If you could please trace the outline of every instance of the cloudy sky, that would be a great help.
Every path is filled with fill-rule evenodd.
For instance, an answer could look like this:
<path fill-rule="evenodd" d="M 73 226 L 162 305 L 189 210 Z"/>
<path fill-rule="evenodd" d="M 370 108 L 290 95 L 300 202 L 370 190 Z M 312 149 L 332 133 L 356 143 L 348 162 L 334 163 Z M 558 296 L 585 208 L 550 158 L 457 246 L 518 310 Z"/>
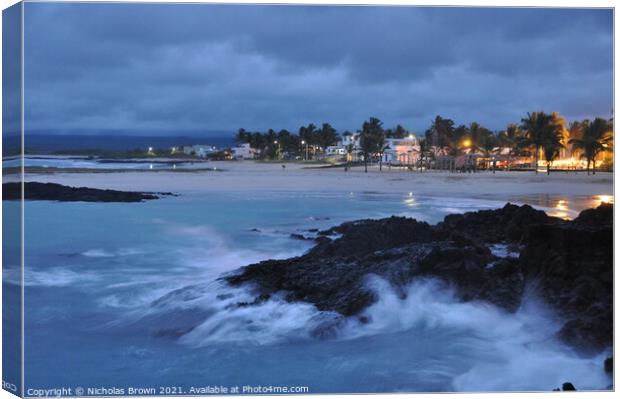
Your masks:
<path fill-rule="evenodd" d="M 424 131 L 437 113 L 465 124 L 475 120 L 492 129 L 500 129 L 535 110 L 558 111 L 570 120 L 612 115 L 612 10 L 379 7 L 237 6 L 134 4 L 25 4 L 25 92 L 27 129 L 63 132 L 112 129 L 141 133 L 197 131 L 217 134 L 235 131 L 239 127 L 253 130 L 285 128 L 296 131 L 301 124 L 329 122 L 340 130 L 359 128 L 368 116 L 378 116 L 388 127 L 399 123 L 412 130 Z"/>

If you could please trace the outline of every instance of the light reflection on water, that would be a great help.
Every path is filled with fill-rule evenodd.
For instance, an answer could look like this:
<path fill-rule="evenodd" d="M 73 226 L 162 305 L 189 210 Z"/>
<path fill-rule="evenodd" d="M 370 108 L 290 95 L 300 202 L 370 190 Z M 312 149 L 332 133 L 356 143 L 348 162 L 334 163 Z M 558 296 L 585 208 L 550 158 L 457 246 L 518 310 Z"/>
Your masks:
<path fill-rule="evenodd" d="M 529 204 L 533 206 L 541 208 L 550 216 L 566 219 L 574 219 L 583 209 L 595 208 L 599 206 L 603 203 L 614 203 L 614 196 L 605 194 L 586 196 L 578 196 L 570 197 L 558 196 L 543 194 L 545 195 L 533 195 L 516 197 L 510 200 L 520 203 Z"/>

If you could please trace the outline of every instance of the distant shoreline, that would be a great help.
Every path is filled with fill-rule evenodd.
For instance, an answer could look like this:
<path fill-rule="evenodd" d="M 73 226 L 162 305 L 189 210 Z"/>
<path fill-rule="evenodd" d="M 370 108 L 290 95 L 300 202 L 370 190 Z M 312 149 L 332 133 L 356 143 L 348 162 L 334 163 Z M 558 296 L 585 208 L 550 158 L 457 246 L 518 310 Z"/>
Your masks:
<path fill-rule="evenodd" d="M 98 171 L 86 170 L 66 170 L 49 173 L 43 170 L 26 172 L 25 181 L 51 182 L 72 186 L 86 186 L 95 188 L 131 191 L 156 192 L 169 191 L 181 194 L 202 195 L 230 192 L 257 193 L 282 192 L 297 192 L 303 195 L 315 193 L 334 193 L 344 195 L 359 195 L 370 192 L 380 194 L 421 196 L 506 201 L 535 204 L 547 208 L 555 208 L 556 214 L 569 216 L 567 209 L 578 210 L 597 206 L 599 196 L 613 198 L 613 173 L 598 172 L 594 175 L 568 173 L 536 174 L 532 172 L 503 172 L 454 173 L 442 171 L 413 172 L 397 168 L 379 170 L 373 166 L 366 174 L 363 167 L 353 167 L 346 172 L 341 168 L 305 168 L 304 164 L 287 164 L 283 169 L 281 163 L 267 163 L 247 161 L 210 161 L 208 170 L 185 170 L 179 175 L 180 170 L 149 170 L 128 169 L 121 171 L 107 169 Z"/>

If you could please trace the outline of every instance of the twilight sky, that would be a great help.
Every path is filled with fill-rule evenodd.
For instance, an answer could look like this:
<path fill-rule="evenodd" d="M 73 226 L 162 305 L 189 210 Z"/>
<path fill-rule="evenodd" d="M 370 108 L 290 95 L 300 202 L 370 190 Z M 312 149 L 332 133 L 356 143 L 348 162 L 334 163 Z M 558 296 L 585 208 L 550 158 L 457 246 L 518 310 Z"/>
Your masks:
<path fill-rule="evenodd" d="M 143 133 L 196 131 L 216 135 L 235 131 L 239 127 L 254 130 L 286 128 L 296 132 L 300 124 L 330 122 L 339 130 L 358 129 L 368 116 L 378 116 L 388 127 L 398 123 L 422 133 L 437 113 L 460 124 L 475 120 L 492 129 L 501 129 L 533 110 L 558 111 L 569 120 L 612 115 L 612 10 L 589 9 L 491 9 L 467 8 L 254 6 L 171 5 L 155 4 L 25 4 L 25 75 L 26 129 L 68 132 L 113 129 Z"/>

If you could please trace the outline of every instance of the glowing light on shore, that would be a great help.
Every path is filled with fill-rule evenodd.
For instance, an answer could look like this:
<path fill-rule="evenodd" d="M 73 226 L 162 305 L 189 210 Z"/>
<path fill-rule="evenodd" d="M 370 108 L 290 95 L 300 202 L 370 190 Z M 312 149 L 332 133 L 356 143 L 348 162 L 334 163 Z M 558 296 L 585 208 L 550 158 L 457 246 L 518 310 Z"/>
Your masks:
<path fill-rule="evenodd" d="M 559 200 L 556 205 L 555 208 L 559 210 L 564 211 L 568 210 L 568 206 L 566 201 L 564 200 Z"/>
<path fill-rule="evenodd" d="M 594 198 L 601 203 L 614 203 L 614 196 L 610 195 L 598 195 Z"/>
<path fill-rule="evenodd" d="M 586 160 L 582 159 L 578 159 L 573 157 L 567 158 L 557 159 L 551 162 L 551 168 L 562 169 L 566 168 L 569 169 L 586 169 L 587 165 Z M 539 170 L 546 170 L 547 163 L 544 159 L 540 159 L 538 163 Z M 602 161 L 600 160 L 596 160 L 594 163 L 597 168 L 601 167 Z"/>
<path fill-rule="evenodd" d="M 550 216 L 555 217 L 567 220 L 571 219 L 570 215 L 570 211 L 568 201 L 563 199 L 561 199 L 554 203 L 551 211 L 546 213 Z"/>

